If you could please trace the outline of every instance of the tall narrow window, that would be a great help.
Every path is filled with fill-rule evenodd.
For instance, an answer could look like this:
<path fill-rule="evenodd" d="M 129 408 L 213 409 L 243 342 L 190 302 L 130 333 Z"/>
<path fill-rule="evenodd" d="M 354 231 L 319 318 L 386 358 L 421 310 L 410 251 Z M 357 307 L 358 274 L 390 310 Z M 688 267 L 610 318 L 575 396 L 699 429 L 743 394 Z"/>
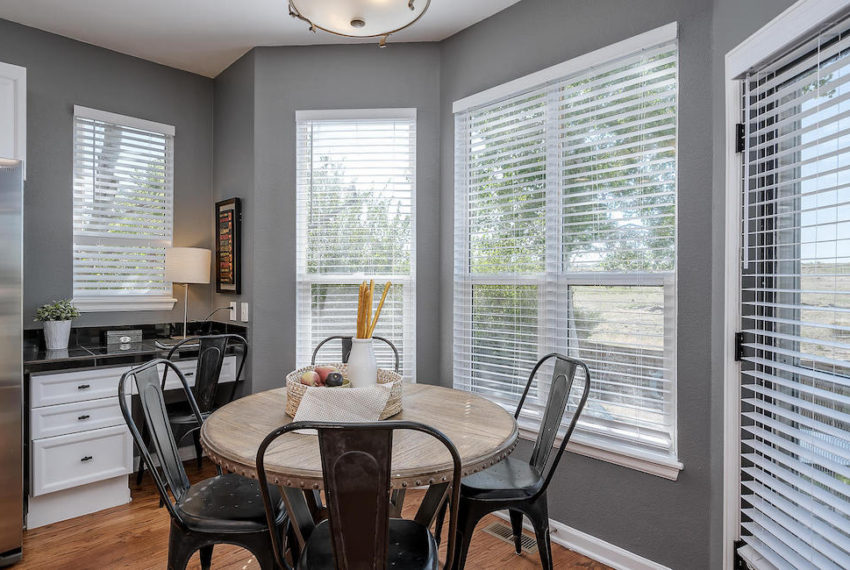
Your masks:
<path fill-rule="evenodd" d="M 73 262 L 73 292 L 75 304 L 84 311 L 149 310 L 170 310 L 175 302 L 171 297 L 171 284 L 165 280 L 165 248 L 172 244 L 174 127 L 77 106 L 74 113 Z"/>
<path fill-rule="evenodd" d="M 387 281 L 393 282 L 374 334 L 391 341 L 400 351 L 403 376 L 408 380 L 415 380 L 415 250 L 416 122 L 414 109 L 387 109 L 381 110 L 327 111 L 297 112 L 297 362 L 309 365 L 312 350 L 324 338 L 338 334 L 353 335 L 356 322 L 358 287 L 363 280 L 375 279 L 376 297 Z M 383 343 L 375 343 L 379 366 L 392 368 L 392 353 Z M 339 361 L 338 344 L 319 358 L 327 361 Z"/>
<path fill-rule="evenodd" d="M 738 551 L 755 568 L 850 568 L 850 103 L 850 24 L 845 20 L 771 63 L 754 70 L 745 78 L 744 225 L 741 304 L 744 350 L 741 372 L 741 445 L 740 533 L 745 546 Z"/>
<path fill-rule="evenodd" d="M 577 443 L 651 461 L 677 471 L 675 428 L 676 239 L 677 43 L 669 38 L 608 57 L 605 63 L 583 68 L 570 62 L 570 72 L 550 81 L 456 112 L 454 355 L 454 386 L 485 395 L 513 411 L 533 365 L 544 354 L 555 351 L 584 360 L 591 370 L 591 394 L 575 435 Z M 521 427 L 536 431 L 547 396 L 545 382 L 533 391 L 520 419 Z"/>

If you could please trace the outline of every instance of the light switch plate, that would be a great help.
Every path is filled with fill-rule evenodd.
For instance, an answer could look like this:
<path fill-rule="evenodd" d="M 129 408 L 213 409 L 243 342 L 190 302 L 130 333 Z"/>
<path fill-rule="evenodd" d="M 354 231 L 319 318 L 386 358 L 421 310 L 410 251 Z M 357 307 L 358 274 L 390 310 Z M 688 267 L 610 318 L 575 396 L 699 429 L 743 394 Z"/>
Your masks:
<path fill-rule="evenodd" d="M 230 309 L 229 310 L 229 320 L 233 321 L 237 321 L 237 303 L 235 302 L 230 302 L 229 305 Z"/>
<path fill-rule="evenodd" d="M 242 302 L 241 305 L 241 321 L 244 322 L 248 322 L 249 320 L 249 306 L 248 302 Z"/>

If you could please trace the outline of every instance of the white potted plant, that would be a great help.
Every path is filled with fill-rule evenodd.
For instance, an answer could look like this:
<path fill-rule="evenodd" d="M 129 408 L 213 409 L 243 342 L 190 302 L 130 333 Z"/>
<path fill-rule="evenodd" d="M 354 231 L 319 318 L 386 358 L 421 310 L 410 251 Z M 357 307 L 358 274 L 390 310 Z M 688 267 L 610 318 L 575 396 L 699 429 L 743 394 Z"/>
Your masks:
<path fill-rule="evenodd" d="M 37 309 L 34 321 L 43 321 L 45 342 L 47 350 L 59 350 L 68 348 L 72 319 L 80 317 L 80 313 L 78 309 L 72 305 L 70 300 L 60 300 L 52 303 L 43 305 Z"/>

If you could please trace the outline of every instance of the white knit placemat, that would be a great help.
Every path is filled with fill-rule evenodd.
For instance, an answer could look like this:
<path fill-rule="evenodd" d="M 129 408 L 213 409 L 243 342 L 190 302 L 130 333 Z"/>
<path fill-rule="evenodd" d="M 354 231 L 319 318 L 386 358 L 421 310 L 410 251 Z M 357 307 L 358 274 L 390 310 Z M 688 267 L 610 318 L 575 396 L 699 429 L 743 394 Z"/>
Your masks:
<path fill-rule="evenodd" d="M 338 423 L 369 422 L 377 421 L 385 407 L 390 396 L 392 384 L 377 384 L 373 386 L 358 388 L 337 388 L 309 387 L 302 398 L 294 418 L 294 422 L 307 421 L 318 421 Z M 315 433 L 314 430 L 300 430 L 299 433 Z"/>

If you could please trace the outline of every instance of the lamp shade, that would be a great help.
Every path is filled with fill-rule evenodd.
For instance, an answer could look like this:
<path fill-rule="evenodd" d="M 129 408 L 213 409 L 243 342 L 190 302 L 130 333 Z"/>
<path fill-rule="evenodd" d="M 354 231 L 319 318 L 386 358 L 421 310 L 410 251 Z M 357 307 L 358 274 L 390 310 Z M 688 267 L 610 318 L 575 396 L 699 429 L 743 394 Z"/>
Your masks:
<path fill-rule="evenodd" d="M 166 249 L 165 277 L 167 281 L 178 283 L 206 284 L 210 282 L 211 251 L 203 248 L 175 247 Z"/>

